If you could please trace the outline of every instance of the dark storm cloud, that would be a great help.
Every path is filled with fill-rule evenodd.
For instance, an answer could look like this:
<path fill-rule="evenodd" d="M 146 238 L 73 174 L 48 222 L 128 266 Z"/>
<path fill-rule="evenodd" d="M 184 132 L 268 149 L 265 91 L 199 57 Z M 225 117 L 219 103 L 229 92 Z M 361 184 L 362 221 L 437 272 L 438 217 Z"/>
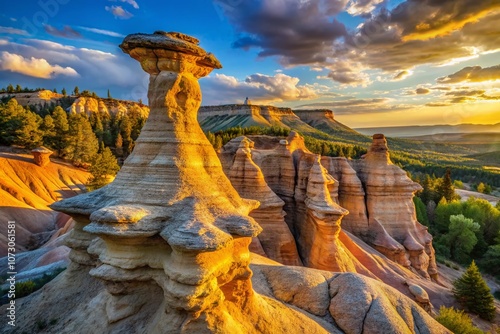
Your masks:
<path fill-rule="evenodd" d="M 230 20 L 235 27 L 241 32 L 241 36 L 234 42 L 233 47 L 246 49 L 255 47 L 260 49 L 259 57 L 278 56 L 284 65 L 293 65 L 323 63 L 327 60 L 327 54 L 332 48 L 334 40 L 346 34 L 345 26 L 330 15 L 337 13 L 342 8 L 345 1 L 334 1 L 314 0 L 306 2 L 301 2 L 293 0 L 263 0 L 259 1 L 243 1 L 231 11 L 227 12 Z"/>

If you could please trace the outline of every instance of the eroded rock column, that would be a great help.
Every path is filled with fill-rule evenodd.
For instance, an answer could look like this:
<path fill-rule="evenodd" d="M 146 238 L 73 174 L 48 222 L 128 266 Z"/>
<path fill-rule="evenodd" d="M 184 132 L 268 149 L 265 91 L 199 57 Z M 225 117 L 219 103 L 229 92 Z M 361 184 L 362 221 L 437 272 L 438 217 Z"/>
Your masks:
<path fill-rule="evenodd" d="M 151 112 L 133 151 L 112 183 L 96 191 L 56 203 L 51 207 L 79 218 L 78 230 L 86 239 L 71 253 L 85 255 L 84 247 L 89 245 L 88 236 L 99 236 L 97 244 L 85 250 L 99 258 L 98 266 L 90 271 L 92 275 L 105 281 L 109 293 L 106 309 L 108 320 L 111 324 L 133 314 L 152 297 L 148 291 L 163 291 L 164 301 L 148 332 L 229 332 L 231 321 L 226 309 L 228 301 L 237 309 L 242 309 L 253 302 L 250 277 L 248 244 L 262 229 L 247 213 L 259 205 L 258 201 L 242 199 L 224 174 L 215 152 L 198 125 L 196 114 L 201 102 L 201 92 L 197 79 L 222 66 L 216 58 L 199 47 L 197 39 L 178 33 L 155 32 L 154 34 L 135 34 L 127 36 L 121 46 L 122 50 L 138 61 L 150 77 L 148 96 Z"/>

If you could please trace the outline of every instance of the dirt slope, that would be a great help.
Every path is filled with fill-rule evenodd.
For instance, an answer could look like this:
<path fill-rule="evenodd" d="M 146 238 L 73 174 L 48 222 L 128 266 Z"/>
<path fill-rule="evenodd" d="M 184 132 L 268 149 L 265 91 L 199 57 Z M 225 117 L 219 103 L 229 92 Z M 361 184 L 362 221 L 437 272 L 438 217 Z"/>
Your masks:
<path fill-rule="evenodd" d="M 54 231 L 64 227 L 69 218 L 51 210 L 47 206 L 59 199 L 74 196 L 82 190 L 89 176 L 87 172 L 73 167 L 68 164 L 55 160 L 45 167 L 40 167 L 34 164 L 31 155 L 6 152 L 10 149 L 0 148 L 0 256 L 6 255 L 7 247 L 6 237 L 7 231 L 7 221 L 16 221 L 16 246 L 18 250 L 22 251 L 36 247 L 48 240 Z"/>

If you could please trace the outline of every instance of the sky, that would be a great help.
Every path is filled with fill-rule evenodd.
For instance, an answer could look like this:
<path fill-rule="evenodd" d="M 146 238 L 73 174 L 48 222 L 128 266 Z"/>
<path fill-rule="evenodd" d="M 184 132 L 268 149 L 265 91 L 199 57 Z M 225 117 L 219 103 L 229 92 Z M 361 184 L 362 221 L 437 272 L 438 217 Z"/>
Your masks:
<path fill-rule="evenodd" d="M 10 2 L 0 12 L 0 88 L 9 84 L 72 91 L 75 86 L 106 96 L 108 89 L 114 98 L 146 101 L 148 79 L 138 63 L 120 50 L 118 46 L 126 35 L 139 32 L 151 33 L 157 30 L 181 32 L 198 38 L 202 47 L 216 56 L 224 67 L 200 80 L 204 105 L 242 103 L 247 96 L 253 103 L 304 109 L 332 109 L 336 119 L 351 127 L 364 127 L 471 123 L 476 124 L 492 124 L 500 122 L 500 0 L 200 0 L 178 1 L 116 0 L 85 1 L 81 0 L 27 0 Z"/>

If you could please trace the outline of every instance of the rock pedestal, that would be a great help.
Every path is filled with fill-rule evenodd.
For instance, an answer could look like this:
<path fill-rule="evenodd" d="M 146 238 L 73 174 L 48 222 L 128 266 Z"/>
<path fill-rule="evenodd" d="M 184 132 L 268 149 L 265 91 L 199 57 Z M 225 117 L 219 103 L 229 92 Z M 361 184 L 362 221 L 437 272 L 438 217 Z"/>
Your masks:
<path fill-rule="evenodd" d="M 415 209 L 412 199 L 416 191 L 421 189 L 420 185 L 412 181 L 402 169 L 392 164 L 384 135 L 376 134 L 373 138 L 373 142 L 368 152 L 360 161 L 356 162 L 355 167 L 364 186 L 366 194 L 366 207 L 371 228 L 364 237 L 370 244 L 393 260 L 407 267 L 411 266 L 423 276 L 437 278 L 437 270 L 432 242 L 432 236 L 428 233 L 427 228 L 417 221 Z"/>
<path fill-rule="evenodd" d="M 212 326 L 223 328 L 228 325 L 225 302 L 231 302 L 241 308 L 252 301 L 248 247 L 252 238 L 261 232 L 261 227 L 247 214 L 260 204 L 256 201 L 242 199 L 224 174 L 216 154 L 198 124 L 196 114 L 201 102 L 201 93 L 197 79 L 207 75 L 215 68 L 222 68 L 216 58 L 199 47 L 197 39 L 178 33 L 155 32 L 154 34 L 135 34 L 127 36 L 121 46 L 122 50 L 138 61 L 150 77 L 148 96 L 151 112 L 133 151 L 112 183 L 96 191 L 56 203 L 53 208 L 76 217 L 78 222 L 69 242 L 73 249 L 71 259 L 85 265 L 98 265 L 90 274 L 107 282 L 109 296 L 106 309 L 108 321 L 112 323 L 132 315 L 144 300 L 144 292 L 148 285 L 155 284 L 163 290 L 165 300 L 162 318 L 172 331 L 203 332 Z M 130 300 L 136 300 L 135 308 L 126 306 Z M 96 236 L 98 241 L 90 241 Z"/>
<path fill-rule="evenodd" d="M 45 147 L 41 146 L 31 151 L 32 152 L 34 161 L 38 166 L 43 167 L 49 164 L 50 162 L 50 157 L 53 153 L 54 152 Z"/>

